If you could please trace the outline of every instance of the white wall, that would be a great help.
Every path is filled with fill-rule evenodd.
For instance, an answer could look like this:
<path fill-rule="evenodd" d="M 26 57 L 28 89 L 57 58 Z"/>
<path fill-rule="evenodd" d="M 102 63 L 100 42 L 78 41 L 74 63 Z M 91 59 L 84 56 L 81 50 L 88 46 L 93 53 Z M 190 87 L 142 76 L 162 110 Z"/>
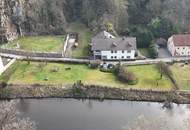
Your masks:
<path fill-rule="evenodd" d="M 6 63 L 5 67 L 3 64 L 2 57 L 0 57 L 0 75 L 10 67 L 16 60 L 15 59 L 11 59 L 7 65 Z"/>
<path fill-rule="evenodd" d="M 175 56 L 175 47 L 173 41 L 173 37 L 170 37 L 168 40 L 168 44 L 167 45 L 168 49 L 172 56 Z"/>
<path fill-rule="evenodd" d="M 178 46 L 180 47 L 175 47 L 175 49 L 178 55 L 179 53 L 179 56 L 190 56 L 190 47 L 186 46 Z"/>
<path fill-rule="evenodd" d="M 175 46 L 173 41 L 173 37 L 170 37 L 168 41 L 168 49 L 172 55 L 173 56 L 190 56 L 190 47 L 188 46 Z M 176 51 L 176 54 L 179 54 L 177 55 L 175 55 L 175 54 Z"/>
<path fill-rule="evenodd" d="M 130 59 L 135 59 L 135 50 L 130 51 L 130 52 L 126 50 L 125 50 L 123 54 L 122 50 L 119 50 L 119 52 L 118 50 L 116 54 L 114 50 L 112 54 L 111 51 L 101 51 L 101 53 L 102 57 L 106 56 L 108 60 L 115 60 Z"/>

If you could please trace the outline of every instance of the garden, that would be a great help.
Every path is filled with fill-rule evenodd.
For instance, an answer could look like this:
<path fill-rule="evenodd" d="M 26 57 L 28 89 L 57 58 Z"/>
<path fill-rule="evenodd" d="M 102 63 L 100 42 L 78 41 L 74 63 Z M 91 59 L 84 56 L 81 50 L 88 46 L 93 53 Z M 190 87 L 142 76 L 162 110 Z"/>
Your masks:
<path fill-rule="evenodd" d="M 33 51 L 48 52 L 61 52 L 63 47 L 64 43 L 65 36 L 61 35 L 59 36 L 31 36 L 21 37 L 16 40 L 15 40 L 12 42 L 6 43 L 8 44 L 3 44 L 2 46 L 3 48 L 18 49 L 29 51 Z"/>
<path fill-rule="evenodd" d="M 119 79 L 115 74 L 108 72 L 103 72 L 98 69 L 93 69 L 88 66 L 90 65 L 68 64 L 55 63 L 33 62 L 18 61 L 9 68 L 0 78 L 1 82 L 5 82 L 9 84 L 40 84 L 44 85 L 53 84 L 53 85 L 60 84 L 64 85 L 71 84 L 75 83 L 80 80 L 84 83 L 89 84 L 100 85 L 105 86 L 125 88 L 144 89 L 153 89 L 168 90 L 172 89 L 173 84 L 171 83 L 170 79 L 165 76 L 158 82 L 159 76 L 160 78 L 160 73 L 157 69 L 155 65 L 132 66 L 123 66 L 129 71 L 133 73 L 138 81 L 135 83 L 130 84 Z"/>

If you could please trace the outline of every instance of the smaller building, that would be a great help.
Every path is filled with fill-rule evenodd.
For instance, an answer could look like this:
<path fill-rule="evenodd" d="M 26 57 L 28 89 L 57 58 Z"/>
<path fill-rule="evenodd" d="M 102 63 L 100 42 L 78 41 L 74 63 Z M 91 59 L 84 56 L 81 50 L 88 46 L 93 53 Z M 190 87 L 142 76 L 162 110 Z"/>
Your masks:
<path fill-rule="evenodd" d="M 185 56 L 190 56 L 190 34 L 179 34 L 171 36 L 168 40 L 167 47 L 170 52 L 172 56 L 176 56 L 180 57 Z"/>
<path fill-rule="evenodd" d="M 136 42 L 136 38 L 132 37 L 116 37 L 105 31 L 104 31 L 96 35 L 92 40 L 92 47 L 91 49 L 93 53 L 94 57 L 94 59 L 111 60 L 131 60 L 135 59 L 136 50 L 137 50 Z"/>

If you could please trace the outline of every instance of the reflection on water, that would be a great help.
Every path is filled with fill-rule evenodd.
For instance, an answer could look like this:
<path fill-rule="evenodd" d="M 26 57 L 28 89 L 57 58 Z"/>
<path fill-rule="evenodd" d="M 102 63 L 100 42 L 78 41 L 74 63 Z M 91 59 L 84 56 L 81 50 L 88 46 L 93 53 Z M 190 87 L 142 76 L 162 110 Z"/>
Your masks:
<path fill-rule="evenodd" d="M 180 127 L 183 125 L 183 120 L 189 117 L 190 113 L 190 105 L 182 105 L 170 104 L 170 107 L 166 107 L 162 104 L 156 103 L 138 102 L 122 101 L 114 101 L 108 100 L 101 102 L 93 100 L 84 100 L 84 101 L 72 99 L 47 99 L 43 100 L 20 100 L 18 104 L 18 108 L 20 112 L 20 116 L 26 116 L 37 122 L 37 126 L 39 130 L 121 130 L 131 124 L 131 122 L 135 121 L 140 115 L 144 115 L 147 119 L 151 120 L 155 120 L 161 118 L 167 119 L 167 126 L 171 128 Z"/>

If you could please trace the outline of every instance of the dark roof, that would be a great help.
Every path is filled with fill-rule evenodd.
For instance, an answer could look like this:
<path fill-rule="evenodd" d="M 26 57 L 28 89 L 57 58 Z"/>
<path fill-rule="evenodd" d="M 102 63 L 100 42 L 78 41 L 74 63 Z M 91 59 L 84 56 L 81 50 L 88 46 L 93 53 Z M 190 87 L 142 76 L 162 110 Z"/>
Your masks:
<path fill-rule="evenodd" d="M 114 38 L 106 39 L 96 38 L 96 37 L 92 39 L 92 51 L 97 50 L 135 50 L 137 49 L 136 42 L 136 38 L 132 37 L 118 38 Z"/>
<path fill-rule="evenodd" d="M 173 35 L 173 41 L 175 46 L 190 46 L 190 34 L 180 34 L 176 35 Z"/>
<path fill-rule="evenodd" d="M 160 38 L 156 39 L 156 44 L 160 46 L 166 46 L 167 44 L 167 40 L 163 38 Z"/>

